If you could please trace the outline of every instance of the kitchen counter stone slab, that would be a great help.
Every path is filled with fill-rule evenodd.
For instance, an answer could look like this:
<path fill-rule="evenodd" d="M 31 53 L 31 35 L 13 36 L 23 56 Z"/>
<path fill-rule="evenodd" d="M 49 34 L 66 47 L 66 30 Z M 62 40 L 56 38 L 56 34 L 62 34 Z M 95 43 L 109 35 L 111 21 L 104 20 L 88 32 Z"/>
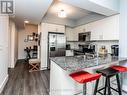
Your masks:
<path fill-rule="evenodd" d="M 100 57 L 91 59 L 84 59 L 84 56 L 80 56 L 66 57 L 67 56 L 63 57 L 53 57 L 49 59 L 54 62 L 63 69 L 69 72 L 75 72 L 83 69 L 88 68 L 94 67 L 102 65 L 107 65 L 105 64 L 110 65 L 112 63 L 118 62 L 119 63 L 123 61 L 127 61 L 127 59 L 125 58 L 112 57 L 109 53 L 108 56 L 104 57 Z"/>

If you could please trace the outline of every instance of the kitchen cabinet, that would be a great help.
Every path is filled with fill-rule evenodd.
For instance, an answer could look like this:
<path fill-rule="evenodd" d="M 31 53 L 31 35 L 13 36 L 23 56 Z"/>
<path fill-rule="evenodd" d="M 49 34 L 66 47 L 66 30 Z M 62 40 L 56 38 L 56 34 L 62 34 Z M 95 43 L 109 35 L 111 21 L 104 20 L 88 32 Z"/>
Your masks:
<path fill-rule="evenodd" d="M 73 41 L 74 39 L 74 29 L 70 27 L 66 27 L 66 33 L 65 31 L 66 36 L 66 40 L 69 41 Z"/>
<path fill-rule="evenodd" d="M 79 33 L 88 32 L 88 31 L 91 32 L 91 41 L 94 40 L 119 40 L 119 15 L 115 15 L 115 16 L 108 17 L 101 20 L 100 20 L 86 24 L 87 25 L 78 26 L 74 28 L 72 28 L 72 29 L 69 34 L 69 31 L 67 31 L 67 40 L 76 41 L 78 41 L 78 35 Z"/>
<path fill-rule="evenodd" d="M 65 26 L 61 25 L 51 24 L 47 24 L 48 33 L 49 32 L 57 32 L 64 33 L 65 31 Z"/>
<path fill-rule="evenodd" d="M 66 56 L 74 56 L 74 50 L 66 50 Z"/>
<path fill-rule="evenodd" d="M 87 32 L 86 31 L 85 27 L 86 29 L 85 25 L 77 27 L 74 28 L 66 27 L 66 33 L 67 41 L 78 41 L 78 37 L 79 33 Z"/>
<path fill-rule="evenodd" d="M 41 23 L 40 27 L 41 35 L 41 47 L 40 45 L 41 49 L 41 54 L 39 55 L 43 56 L 41 58 L 41 70 L 43 70 L 47 69 L 47 65 L 48 66 L 47 64 L 48 62 L 47 58 L 48 60 L 48 51 L 47 53 L 48 49 L 48 32 L 54 32 L 61 33 L 65 33 L 65 26 L 61 25 L 52 24 L 46 23 Z"/>
<path fill-rule="evenodd" d="M 90 31 L 91 33 L 91 39 L 89 40 L 103 40 L 103 30 L 102 32 L 99 25 L 96 24 L 98 23 L 91 23 L 87 25 L 87 31 Z"/>
<path fill-rule="evenodd" d="M 86 25 L 87 29 L 87 31 L 91 31 L 91 40 L 119 40 L 119 15 L 115 15 L 115 16 L 110 17 L 94 22 L 90 23 Z"/>
<path fill-rule="evenodd" d="M 86 30 L 85 28 L 86 28 L 84 24 L 83 26 L 81 26 L 74 28 L 74 33 L 75 31 L 74 36 L 74 41 L 78 41 L 78 39 L 79 33 L 83 33 L 87 31 Z"/>

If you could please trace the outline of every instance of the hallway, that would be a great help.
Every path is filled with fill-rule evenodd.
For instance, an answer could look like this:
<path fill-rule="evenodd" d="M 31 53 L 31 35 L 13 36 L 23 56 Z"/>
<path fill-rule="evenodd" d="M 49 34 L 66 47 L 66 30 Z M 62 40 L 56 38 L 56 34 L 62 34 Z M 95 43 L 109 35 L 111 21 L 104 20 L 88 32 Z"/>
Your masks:
<path fill-rule="evenodd" d="M 15 69 L 13 69 L 9 70 L 9 78 L 8 82 L 3 91 L 1 95 L 50 95 L 48 94 L 49 82 L 49 71 L 45 71 L 35 72 L 29 73 L 28 71 L 28 67 L 27 63 L 23 61 L 18 61 L 20 62 L 17 62 Z"/>

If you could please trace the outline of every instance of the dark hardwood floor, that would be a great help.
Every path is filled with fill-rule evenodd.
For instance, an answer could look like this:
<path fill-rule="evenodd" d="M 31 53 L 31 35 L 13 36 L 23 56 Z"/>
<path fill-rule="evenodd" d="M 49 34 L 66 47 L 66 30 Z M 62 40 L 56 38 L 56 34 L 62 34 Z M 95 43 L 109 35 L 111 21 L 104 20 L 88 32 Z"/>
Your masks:
<path fill-rule="evenodd" d="M 29 73 L 28 70 L 28 65 L 27 63 L 23 61 L 18 61 L 20 62 L 17 62 L 15 69 L 10 69 L 9 72 L 9 79 L 3 91 L 0 95 L 49 95 L 48 90 L 49 92 L 49 72 L 48 70 L 46 71 L 33 72 Z"/>

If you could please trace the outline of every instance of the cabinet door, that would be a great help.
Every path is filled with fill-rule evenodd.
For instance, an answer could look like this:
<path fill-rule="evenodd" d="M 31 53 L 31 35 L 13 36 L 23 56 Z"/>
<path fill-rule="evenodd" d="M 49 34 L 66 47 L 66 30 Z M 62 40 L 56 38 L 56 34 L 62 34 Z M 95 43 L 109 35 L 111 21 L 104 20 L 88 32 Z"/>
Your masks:
<path fill-rule="evenodd" d="M 105 26 L 106 26 L 104 30 L 103 29 L 103 34 L 104 38 L 102 39 L 107 40 L 119 40 L 119 16 L 113 16 L 115 17 L 108 18 L 106 19 L 110 22 L 105 22 Z M 104 27 L 103 26 L 103 28 L 104 28 Z"/>
<path fill-rule="evenodd" d="M 78 41 L 79 37 L 79 33 L 83 33 L 86 32 L 86 26 L 84 25 L 82 26 L 81 26 L 74 28 L 74 41 Z"/>
<path fill-rule="evenodd" d="M 87 25 L 87 31 L 91 31 L 91 40 L 103 40 L 103 31 L 100 30 L 100 25 L 97 24 L 99 23 L 93 22 L 95 23 L 91 23 Z"/>
<path fill-rule="evenodd" d="M 65 33 L 65 26 L 59 25 L 57 25 L 57 32 Z"/>
<path fill-rule="evenodd" d="M 73 28 L 67 27 L 66 28 L 66 33 L 65 31 L 66 35 L 66 40 L 69 41 L 73 41 L 74 37 L 74 33 Z"/>
<path fill-rule="evenodd" d="M 79 29 L 77 26 L 75 29 L 74 27 L 74 30 L 73 39 L 74 37 L 73 41 L 78 41 L 78 37 Z"/>
<path fill-rule="evenodd" d="M 48 33 L 49 32 L 56 32 L 57 30 L 56 26 L 53 24 L 47 24 Z"/>
<path fill-rule="evenodd" d="M 119 16 L 118 15 L 110 17 L 94 22 L 87 25 L 87 31 L 91 31 L 91 40 L 118 40 L 119 38 Z"/>
<path fill-rule="evenodd" d="M 55 32 L 64 33 L 65 31 L 65 26 L 53 24 L 47 24 L 48 33 L 49 32 Z"/>

